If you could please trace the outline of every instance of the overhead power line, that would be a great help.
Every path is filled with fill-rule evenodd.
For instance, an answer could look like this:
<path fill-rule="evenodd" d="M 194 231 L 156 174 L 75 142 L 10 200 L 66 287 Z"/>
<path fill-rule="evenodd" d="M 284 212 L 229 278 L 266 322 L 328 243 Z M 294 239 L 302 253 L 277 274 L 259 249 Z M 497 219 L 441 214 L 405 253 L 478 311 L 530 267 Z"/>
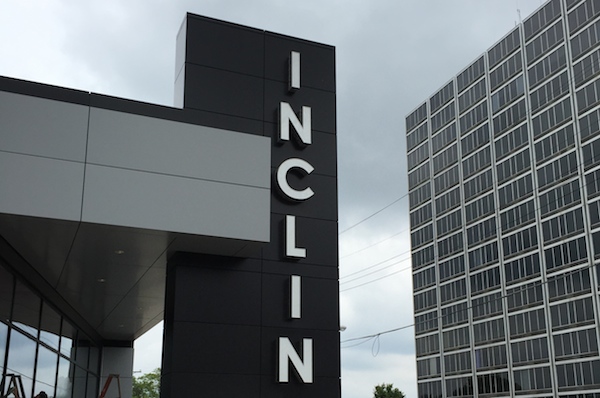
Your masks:
<path fill-rule="evenodd" d="M 402 199 L 407 197 L 409 193 L 406 193 L 395 200 L 391 203 L 379 210 L 358 222 L 347 228 L 339 233 L 338 235 L 341 235 L 346 232 L 354 228 L 364 222 L 368 220 L 378 214 L 390 207 L 401 200 Z"/>

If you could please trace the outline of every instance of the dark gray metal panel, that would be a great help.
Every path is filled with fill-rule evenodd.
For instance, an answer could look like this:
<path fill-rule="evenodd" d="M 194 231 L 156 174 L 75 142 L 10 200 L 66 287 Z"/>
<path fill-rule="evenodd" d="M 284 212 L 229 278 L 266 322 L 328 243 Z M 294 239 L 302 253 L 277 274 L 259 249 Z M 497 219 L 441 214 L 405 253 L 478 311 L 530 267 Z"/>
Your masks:
<path fill-rule="evenodd" d="M 302 259 L 293 259 L 289 261 L 298 264 L 310 264 L 331 267 L 337 269 L 338 263 L 337 240 L 337 221 L 308 218 L 303 216 L 298 216 L 296 219 L 296 241 L 297 247 L 305 248 L 307 253 L 307 257 Z M 272 214 L 271 219 L 271 235 L 270 244 L 263 249 L 263 258 L 266 260 L 277 261 L 284 261 L 285 229 L 285 214 Z M 287 213 L 290 214 L 303 214 L 299 211 Z"/>
<path fill-rule="evenodd" d="M 318 378 L 339 377 L 339 329 L 330 331 L 325 330 L 307 329 L 273 328 L 266 327 L 262 329 L 262 351 L 266 358 L 275 358 L 276 350 L 276 343 L 280 337 L 288 337 L 298 353 L 302 353 L 301 344 L 303 338 L 309 338 L 313 339 L 313 349 L 314 377 Z M 275 380 L 277 361 L 273 360 L 262 361 L 261 372 L 263 376 L 272 376 Z M 297 389 L 301 389 L 309 384 L 299 383 L 297 377 L 290 377 L 290 385 L 295 385 Z M 284 385 L 280 384 L 280 390 L 285 392 Z"/>
<path fill-rule="evenodd" d="M 189 322 L 175 322 L 173 338 L 174 346 L 172 352 L 173 358 L 178 358 L 172 364 L 174 372 L 235 374 L 256 375 L 260 373 L 261 351 L 261 330 L 260 326 L 212 324 Z"/>
<path fill-rule="evenodd" d="M 187 21 L 187 43 L 186 62 L 207 67 L 250 75 L 262 78 L 264 66 L 264 42 L 263 31 L 256 29 L 195 15 L 188 14 Z"/>
<path fill-rule="evenodd" d="M 205 373 L 193 373 L 189 372 L 175 373 L 163 373 L 161 379 L 161 396 L 165 397 L 185 395 L 191 397 L 220 397 L 225 398 L 229 397 L 260 398 L 260 380 L 253 375 L 231 374 Z"/>
<path fill-rule="evenodd" d="M 298 190 L 302 190 L 309 186 L 314 192 L 314 196 L 307 200 L 302 202 L 297 202 L 286 197 L 282 194 L 275 179 L 276 170 L 273 170 L 273 192 L 271 209 L 273 213 L 284 214 L 296 214 L 305 217 L 315 218 L 327 220 L 337 220 L 337 177 L 318 175 L 314 172 L 309 175 L 301 171 L 297 173 L 293 171 L 288 174 L 287 180 L 290 186 Z"/>
<path fill-rule="evenodd" d="M 335 47 L 281 35 L 275 33 L 265 32 L 265 78 L 271 80 L 288 83 L 288 64 L 286 61 L 291 50 L 299 52 L 301 56 L 301 88 L 311 88 L 333 92 L 335 92 Z"/>
<path fill-rule="evenodd" d="M 337 174 L 337 160 L 335 155 L 336 149 L 336 135 L 314 131 L 312 133 L 312 144 L 304 147 L 296 143 L 296 137 L 289 142 L 281 143 L 278 142 L 278 125 L 271 123 L 265 123 L 265 135 L 271 137 L 273 146 L 272 153 L 272 164 L 276 167 L 282 163 L 283 161 L 292 157 L 299 157 L 308 162 L 315 168 L 312 174 L 319 175 L 323 175 L 335 177 Z"/>
<path fill-rule="evenodd" d="M 184 104 L 185 108 L 195 109 L 258 120 L 263 120 L 263 103 L 256 98 L 263 98 L 263 80 L 258 77 L 239 73 L 186 63 Z"/>
<path fill-rule="evenodd" d="M 261 319 L 261 273 L 235 270 L 238 267 L 225 267 L 217 268 L 222 258 L 215 256 L 200 257 L 200 261 L 194 267 L 180 267 L 177 271 L 178 287 L 179 292 L 175 299 L 174 321 L 198 322 L 245 325 L 260 325 Z M 214 267 L 208 268 L 204 266 L 209 264 Z M 253 262 L 259 263 L 258 259 Z"/>
<path fill-rule="evenodd" d="M 290 285 L 290 275 L 265 274 L 262 277 L 263 286 L 262 297 L 262 322 L 264 326 L 285 328 L 315 330 L 328 330 L 339 331 L 339 320 L 338 316 L 339 300 L 338 283 L 337 279 L 323 279 L 304 276 L 300 273 L 294 274 L 302 277 L 301 282 L 302 293 L 301 298 L 301 319 L 289 319 Z M 287 263 L 281 263 L 280 267 L 285 267 Z"/>
<path fill-rule="evenodd" d="M 336 119 L 331 115 L 335 115 L 336 107 L 336 102 L 335 93 L 308 88 L 302 88 L 293 93 L 289 91 L 286 83 L 265 80 L 265 90 L 264 117 L 265 121 L 273 121 L 278 122 L 278 114 L 281 101 L 289 103 L 296 114 L 301 114 L 302 106 L 306 106 L 311 107 L 312 121 L 312 130 L 334 134 L 336 131 Z"/>

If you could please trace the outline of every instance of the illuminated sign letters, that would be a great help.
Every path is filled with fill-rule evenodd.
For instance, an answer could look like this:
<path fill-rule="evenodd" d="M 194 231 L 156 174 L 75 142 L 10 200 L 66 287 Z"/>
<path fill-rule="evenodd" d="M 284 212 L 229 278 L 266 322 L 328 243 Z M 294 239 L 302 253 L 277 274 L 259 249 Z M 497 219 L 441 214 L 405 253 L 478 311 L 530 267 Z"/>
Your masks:
<path fill-rule="evenodd" d="M 297 352 L 288 337 L 280 337 L 278 343 L 278 352 L 277 381 L 281 383 L 289 383 L 289 363 L 293 365 L 302 383 L 313 383 L 313 341 L 310 337 L 302 339 L 302 358 Z M 281 101 L 279 111 L 279 142 L 290 141 L 290 125 L 296 133 L 299 143 L 305 146 L 312 144 L 311 107 L 302 106 L 302 121 L 297 117 L 290 104 Z M 314 168 L 309 162 L 299 158 L 290 158 L 283 161 L 277 168 L 276 177 L 277 184 L 280 190 L 287 199 L 294 201 L 306 201 L 314 195 L 314 191 L 308 186 L 301 190 L 295 189 L 289 185 L 287 177 L 292 169 L 300 169 L 307 175 L 313 172 Z M 285 215 L 285 256 L 291 259 L 307 258 L 307 249 L 297 247 L 296 240 L 296 217 L 292 215 Z M 300 319 L 302 298 L 301 289 L 301 277 L 297 275 L 290 275 L 290 319 Z M 289 87 L 291 92 L 300 89 L 300 53 L 292 51 L 290 57 Z"/>

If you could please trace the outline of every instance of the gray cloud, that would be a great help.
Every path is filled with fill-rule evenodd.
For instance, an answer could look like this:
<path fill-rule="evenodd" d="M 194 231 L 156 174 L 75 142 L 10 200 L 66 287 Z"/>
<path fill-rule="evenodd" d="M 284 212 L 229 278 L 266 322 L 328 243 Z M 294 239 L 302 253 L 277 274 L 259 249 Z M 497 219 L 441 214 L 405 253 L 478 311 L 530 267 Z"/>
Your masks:
<path fill-rule="evenodd" d="M 539 0 L 508 1 L 504 0 L 378 0 L 370 2 L 354 0 L 308 0 L 300 2 L 226 0 L 122 1 L 111 0 L 99 1 L 51 0 L 32 5 L 16 0 L 0 1 L 0 51 L 3 55 L 0 74 L 15 77 L 162 104 L 171 104 L 173 96 L 175 37 L 186 11 L 337 46 L 339 197 L 340 231 L 407 194 L 404 117 L 511 29 L 518 20 L 517 5 L 524 17 L 541 5 Z M 406 199 L 340 236 L 340 275 L 345 276 L 382 261 L 384 267 L 393 263 L 383 261 L 402 254 L 404 260 L 380 272 L 343 285 L 344 289 L 385 276 L 389 277 L 341 293 L 341 322 L 349 328 L 341 334 L 343 340 L 412 324 L 412 284 L 410 270 L 399 271 L 409 266 L 408 203 Z M 373 358 L 370 343 L 342 350 L 343 398 L 368 397 L 376 383 L 392 382 L 411 396 L 416 397 L 413 330 L 409 329 L 381 336 L 379 355 Z M 148 334 L 157 357 L 136 360 L 136 368 L 148 372 L 160 365 L 160 349 L 156 348 L 160 332 Z M 396 236 L 352 256 L 342 257 L 392 236 Z"/>

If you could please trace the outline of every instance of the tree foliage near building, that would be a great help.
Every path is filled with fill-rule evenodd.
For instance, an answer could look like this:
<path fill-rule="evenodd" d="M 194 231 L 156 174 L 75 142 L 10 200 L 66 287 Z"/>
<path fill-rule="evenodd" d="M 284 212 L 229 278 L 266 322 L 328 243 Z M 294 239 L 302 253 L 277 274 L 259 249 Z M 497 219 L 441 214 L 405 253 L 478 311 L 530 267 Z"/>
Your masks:
<path fill-rule="evenodd" d="M 161 370 L 162 369 L 158 368 L 151 372 L 138 377 L 133 377 L 133 391 L 132 398 L 159 398 L 160 394 L 160 386 Z"/>
<path fill-rule="evenodd" d="M 405 394 L 397 388 L 393 387 L 393 384 L 386 384 L 385 383 L 375 386 L 373 393 L 373 398 L 406 398 Z"/>

